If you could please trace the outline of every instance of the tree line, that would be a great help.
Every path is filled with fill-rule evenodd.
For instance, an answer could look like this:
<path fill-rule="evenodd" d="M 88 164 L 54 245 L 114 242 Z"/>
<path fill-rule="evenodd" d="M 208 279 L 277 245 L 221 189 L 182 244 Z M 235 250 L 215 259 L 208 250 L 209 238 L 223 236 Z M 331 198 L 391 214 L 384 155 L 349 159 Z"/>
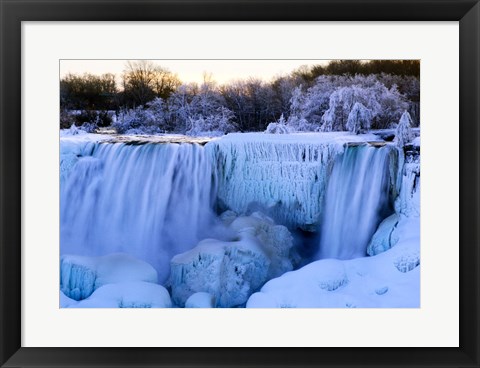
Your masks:
<path fill-rule="evenodd" d="M 352 123 L 347 126 L 349 115 L 353 110 L 363 121 L 368 120 L 371 128 L 386 128 L 397 122 L 404 111 L 409 111 L 414 124 L 418 125 L 420 109 L 420 90 L 419 86 L 420 62 L 413 60 L 376 60 L 370 61 L 348 60 L 337 60 L 324 65 L 303 66 L 287 75 L 279 76 L 268 82 L 254 78 L 250 78 L 219 85 L 209 76 L 205 74 L 203 83 L 183 83 L 176 74 L 150 61 L 127 62 L 119 81 L 112 73 L 99 76 L 90 74 L 78 75 L 68 74 L 60 80 L 61 128 L 67 128 L 73 124 L 93 130 L 99 127 L 113 125 L 120 133 L 158 133 L 169 132 L 195 134 L 218 131 L 220 134 L 233 131 L 264 131 L 269 123 L 281 121 L 298 131 L 307 130 L 346 130 Z"/>

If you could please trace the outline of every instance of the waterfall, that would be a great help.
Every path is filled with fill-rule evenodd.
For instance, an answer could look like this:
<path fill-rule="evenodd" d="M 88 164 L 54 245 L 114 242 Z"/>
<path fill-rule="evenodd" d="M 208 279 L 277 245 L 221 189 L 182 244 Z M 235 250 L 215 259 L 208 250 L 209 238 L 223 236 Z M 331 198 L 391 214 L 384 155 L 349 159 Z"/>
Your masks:
<path fill-rule="evenodd" d="M 60 194 L 61 250 L 64 255 L 68 253 L 93 256 L 119 252 L 124 252 L 149 262 L 159 271 L 159 281 L 164 281 L 168 275 L 170 258 L 176 254 L 186 251 L 212 231 L 214 219 L 212 208 L 215 192 L 211 160 L 203 147 L 196 144 L 154 144 L 132 145 L 120 143 L 110 144 L 96 143 L 90 156 L 81 157 L 75 165 L 62 185 Z"/>
<path fill-rule="evenodd" d="M 366 256 L 366 250 L 368 243 L 382 219 L 386 217 L 388 213 L 394 211 L 390 208 L 389 197 L 390 171 L 389 169 L 391 148 L 388 146 L 377 148 L 366 145 L 347 147 L 345 152 L 337 158 L 334 164 L 331 176 L 328 183 L 322 222 L 320 228 L 320 241 L 318 258 L 327 258 L 348 259 Z"/>

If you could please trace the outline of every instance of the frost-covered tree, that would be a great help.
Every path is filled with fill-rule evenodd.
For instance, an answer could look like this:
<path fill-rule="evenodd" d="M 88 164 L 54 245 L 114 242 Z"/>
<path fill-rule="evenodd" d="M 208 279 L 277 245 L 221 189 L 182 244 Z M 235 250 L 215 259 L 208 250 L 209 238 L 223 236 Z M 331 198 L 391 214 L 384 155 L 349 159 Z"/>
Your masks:
<path fill-rule="evenodd" d="M 286 121 L 283 115 L 283 113 L 280 118 L 275 122 L 269 123 L 266 130 L 265 129 L 265 133 L 276 134 L 287 134 L 291 132 L 291 131 L 290 127 L 286 125 Z"/>
<path fill-rule="evenodd" d="M 397 145 L 397 146 L 402 147 L 413 140 L 413 135 L 411 127 L 412 127 L 412 120 L 410 115 L 406 110 L 402 115 L 398 124 L 396 130 L 394 141 Z"/>
<path fill-rule="evenodd" d="M 182 85 L 172 94 L 168 100 L 168 118 L 173 131 L 179 133 L 183 133 L 190 129 L 191 129 L 192 108 L 191 103 L 198 90 L 198 86 L 195 84 L 190 84 L 188 85 Z"/>
<path fill-rule="evenodd" d="M 347 130 L 346 124 L 350 113 L 356 103 L 360 103 L 371 112 L 371 126 L 377 128 L 385 128 L 397 122 L 403 111 L 409 107 L 404 98 L 394 83 L 388 88 L 380 81 L 378 75 L 332 76 L 322 75 L 316 79 L 311 87 L 305 90 L 297 87 L 292 93 L 289 122 L 293 126 L 301 122 L 306 125 L 308 130 L 335 131 Z"/>
<path fill-rule="evenodd" d="M 142 105 L 134 109 L 126 110 L 120 113 L 116 122 L 111 125 L 116 129 L 118 133 L 137 134 L 155 134 L 164 133 L 169 130 L 166 107 L 164 100 L 160 98 L 156 98 L 148 103 L 145 108 Z"/>
<path fill-rule="evenodd" d="M 287 124 L 289 131 L 295 131 L 299 132 L 308 131 L 314 131 L 318 129 L 318 126 L 312 124 L 307 120 L 306 116 L 308 113 L 308 109 L 309 97 L 302 90 L 302 84 L 293 90 L 292 95 L 290 101 L 290 114 L 288 119 Z"/>
<path fill-rule="evenodd" d="M 233 122 L 233 113 L 225 107 L 221 106 L 214 112 L 206 116 L 200 115 L 195 116 L 190 118 L 190 129 L 186 133 L 187 135 L 194 136 L 200 136 L 204 135 L 211 136 L 216 136 L 223 135 L 229 132 L 235 131 L 235 126 Z"/>
<path fill-rule="evenodd" d="M 360 102 L 356 102 L 349 114 L 346 125 L 347 129 L 351 132 L 357 134 L 361 132 L 368 131 L 370 128 L 372 119 L 372 115 L 371 111 L 367 108 Z"/>

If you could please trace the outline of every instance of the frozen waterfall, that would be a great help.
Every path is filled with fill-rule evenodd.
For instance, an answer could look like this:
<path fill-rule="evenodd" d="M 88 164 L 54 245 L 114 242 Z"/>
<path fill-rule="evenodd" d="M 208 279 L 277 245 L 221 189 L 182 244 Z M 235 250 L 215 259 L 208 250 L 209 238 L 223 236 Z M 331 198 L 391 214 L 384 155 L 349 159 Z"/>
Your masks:
<path fill-rule="evenodd" d="M 168 275 L 169 261 L 174 255 L 186 251 L 207 235 L 211 236 L 214 218 L 211 210 L 215 194 L 211 161 L 203 146 L 195 144 L 153 144 L 133 145 L 121 143 L 95 143 L 90 155 L 80 157 L 73 168 L 69 171 L 61 188 L 61 245 L 62 254 L 92 255 L 102 255 L 117 252 L 125 252 L 144 260 L 155 266 L 159 274 L 159 281 L 164 281 Z"/>
<path fill-rule="evenodd" d="M 367 145 L 361 145 L 347 148 L 343 154 L 338 156 L 334 164 L 331 176 L 328 183 L 323 214 L 323 220 L 320 227 L 320 245 L 318 258 L 327 258 L 348 259 L 366 256 L 367 246 L 379 223 L 393 210 L 389 201 L 390 183 L 390 153 L 396 152 L 394 148 L 388 146 L 377 148 Z"/>

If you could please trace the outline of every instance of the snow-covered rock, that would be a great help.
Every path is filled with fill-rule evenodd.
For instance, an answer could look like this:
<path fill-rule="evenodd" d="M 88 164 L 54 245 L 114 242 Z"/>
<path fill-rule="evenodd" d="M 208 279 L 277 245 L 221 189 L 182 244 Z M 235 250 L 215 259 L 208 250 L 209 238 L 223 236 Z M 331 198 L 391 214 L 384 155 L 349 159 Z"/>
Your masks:
<path fill-rule="evenodd" d="M 76 300 L 81 300 L 87 298 L 97 289 L 106 284 L 120 283 L 138 281 L 143 281 L 153 283 L 157 283 L 157 273 L 153 267 L 145 262 L 134 258 L 126 254 L 117 253 L 99 257 L 89 257 L 70 255 L 62 255 L 60 261 L 60 289 L 67 297 Z"/>
<path fill-rule="evenodd" d="M 396 238 L 392 239 L 392 233 L 397 225 L 399 220 L 399 216 L 397 214 L 393 214 L 382 221 L 378 227 L 369 244 L 367 248 L 367 255 L 373 256 L 381 253 L 389 249 L 397 243 L 398 239 Z"/>
<path fill-rule="evenodd" d="M 258 209 L 274 218 L 275 222 L 290 227 L 313 231 L 317 229 L 321 215 L 326 186 L 335 156 L 344 151 L 345 143 L 373 141 L 378 141 L 378 137 L 371 135 L 356 135 L 345 132 L 323 133 L 262 134 L 254 133 L 229 134 L 220 139 L 209 142 L 205 147 L 212 150 L 216 163 L 218 182 L 218 200 L 224 207 L 242 215 Z"/>
<path fill-rule="evenodd" d="M 107 284 L 96 289 L 88 298 L 69 306 L 77 308 L 168 308 L 172 307 L 171 300 L 167 290 L 162 286 L 154 283 L 137 281 L 138 282 L 123 282 L 112 284 Z"/>
<path fill-rule="evenodd" d="M 187 299 L 192 295 L 198 292 L 206 292 L 214 296 L 219 307 L 232 307 L 244 304 L 250 295 L 261 287 L 266 281 L 270 262 L 256 237 L 245 231 L 238 241 L 226 242 L 213 239 L 206 239 L 200 242 L 194 249 L 176 256 L 171 260 L 171 284 L 173 301 L 180 306 L 184 306 Z"/>
<path fill-rule="evenodd" d="M 272 219 L 259 212 L 255 212 L 248 216 L 240 216 L 231 222 L 230 229 L 239 233 L 249 228 L 253 229 L 252 234 L 259 240 L 263 250 L 269 258 L 270 262 L 270 266 L 267 274 L 268 279 L 273 278 L 293 269 L 290 252 L 293 246 L 293 237 L 285 226 L 281 225 L 276 225 Z"/>
<path fill-rule="evenodd" d="M 231 242 L 212 239 L 203 240 L 193 249 L 185 253 L 175 256 L 171 261 L 171 276 L 172 296 L 176 304 L 183 306 L 188 298 L 194 293 L 205 292 L 213 296 L 220 307 L 230 307 L 244 304 L 248 297 L 269 279 L 280 275 L 293 269 L 290 253 L 293 243 L 293 238 L 286 227 L 276 224 L 268 217 L 258 212 L 248 216 L 236 217 L 230 224 L 229 229 L 237 234 L 237 239 Z"/>
<path fill-rule="evenodd" d="M 215 297 L 212 295 L 208 293 L 203 292 L 199 292 L 190 296 L 185 303 L 185 308 L 214 308 L 216 305 Z"/>

